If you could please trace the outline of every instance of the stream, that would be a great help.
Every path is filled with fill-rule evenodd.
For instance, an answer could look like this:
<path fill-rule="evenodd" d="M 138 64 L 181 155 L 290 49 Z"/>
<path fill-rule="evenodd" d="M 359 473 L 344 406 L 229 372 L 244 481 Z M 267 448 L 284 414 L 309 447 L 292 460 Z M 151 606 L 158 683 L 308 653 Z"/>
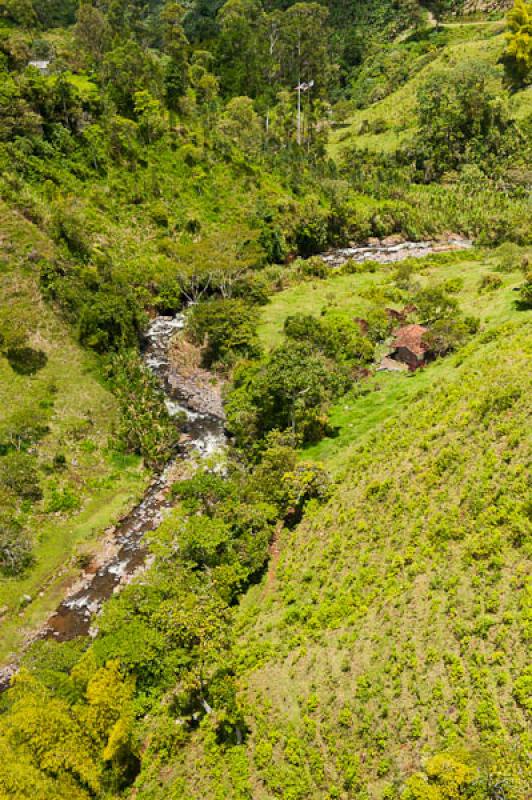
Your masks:
<path fill-rule="evenodd" d="M 144 566 L 148 550 L 144 542 L 145 533 L 155 530 L 162 520 L 165 510 L 170 507 L 167 490 L 170 484 L 169 476 L 175 463 L 174 459 L 151 484 L 140 503 L 116 525 L 113 537 L 118 549 L 106 563 L 95 571 L 87 570 L 82 579 L 82 587 L 65 598 L 47 623 L 43 636 L 60 641 L 66 641 L 76 637 L 92 633 L 92 621 L 106 600 Z M 194 455 L 208 456 L 221 447 L 225 439 L 223 420 L 211 415 L 192 410 L 188 405 L 171 370 L 169 355 L 169 346 L 173 336 L 184 327 L 184 315 L 180 314 L 174 317 L 159 316 L 152 321 L 145 335 L 146 343 L 143 356 L 145 363 L 158 379 L 164 391 L 167 408 L 171 415 L 185 414 L 186 449 L 182 449 L 176 459 Z"/>
<path fill-rule="evenodd" d="M 332 268 L 340 266 L 349 260 L 361 263 L 367 261 L 374 261 L 380 263 L 392 263 L 409 258 L 421 258 L 434 253 L 468 249 L 472 247 L 472 241 L 460 236 L 456 235 L 437 241 L 429 240 L 416 242 L 410 241 L 404 241 L 397 237 L 392 236 L 382 241 L 375 240 L 363 245 L 353 244 L 347 247 L 333 250 L 322 255 L 322 259 Z"/>

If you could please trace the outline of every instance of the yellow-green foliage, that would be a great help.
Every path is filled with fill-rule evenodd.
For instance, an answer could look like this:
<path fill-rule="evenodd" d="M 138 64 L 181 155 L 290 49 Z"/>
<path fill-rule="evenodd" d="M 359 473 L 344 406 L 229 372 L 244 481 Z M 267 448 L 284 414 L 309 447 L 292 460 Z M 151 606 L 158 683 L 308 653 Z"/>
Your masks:
<path fill-rule="evenodd" d="M 31 797 L 83 800 L 102 794 L 106 786 L 120 785 L 120 776 L 132 755 L 130 748 L 132 721 L 131 703 L 133 683 L 121 675 L 118 662 L 113 661 L 98 670 L 92 663 L 89 677 L 85 681 L 78 670 L 69 678 L 58 673 L 55 677 L 56 686 L 51 689 L 24 669 L 20 672 L 7 694 L 8 712 L 0 721 L 0 796 L 21 799 Z M 109 764 L 108 769 L 102 769 L 102 759 Z"/>
<path fill-rule="evenodd" d="M 523 0 L 515 0 L 514 5 L 508 16 L 508 24 L 509 32 L 507 38 L 508 42 L 504 55 L 505 60 L 511 77 L 517 85 L 522 85 L 528 82 L 532 71 L 532 4 Z"/>
<path fill-rule="evenodd" d="M 530 633 L 530 507 L 527 497 L 530 460 L 531 316 L 526 314 L 480 333 L 430 388 L 422 388 L 410 398 L 410 403 L 351 450 L 348 473 L 329 503 L 280 540 L 281 556 L 262 585 L 250 591 L 237 614 L 236 654 L 238 679 L 251 733 L 243 747 L 222 751 L 206 732 L 174 765 L 179 778 L 170 797 L 205 798 L 396 798 L 407 781 L 407 797 L 419 800 L 451 800 L 470 788 L 472 797 L 488 798 L 490 775 L 504 784 L 508 798 L 525 798 L 526 776 L 519 759 L 526 745 L 527 652 Z M 473 752 L 479 745 L 489 758 L 471 761 L 451 754 L 457 747 Z"/>

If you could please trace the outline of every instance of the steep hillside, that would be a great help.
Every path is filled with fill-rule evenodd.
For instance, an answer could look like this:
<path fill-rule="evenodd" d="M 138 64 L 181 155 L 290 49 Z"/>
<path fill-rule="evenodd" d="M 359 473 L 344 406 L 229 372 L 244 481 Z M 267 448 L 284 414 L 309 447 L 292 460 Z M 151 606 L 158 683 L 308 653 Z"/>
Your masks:
<path fill-rule="evenodd" d="M 505 798 L 525 798 L 527 781 L 521 757 L 526 747 L 530 584 L 529 425 L 531 320 L 529 311 L 516 320 L 491 327 L 449 361 L 449 367 L 431 387 L 421 386 L 408 403 L 350 451 L 348 472 L 328 505 L 278 541 L 267 578 L 246 597 L 237 613 L 235 663 L 249 731 L 244 747 L 218 746 L 207 725 L 179 762 L 164 769 L 174 780 L 159 796 L 150 780 L 139 797 L 205 798 L 396 798 L 402 785 L 436 753 L 452 752 L 447 762 L 428 761 L 430 781 L 410 779 L 411 798 L 492 797 L 490 785 L 504 785 Z"/>
<path fill-rule="evenodd" d="M 358 79 L 366 92 L 372 91 L 363 107 L 348 116 L 331 134 L 329 147 L 332 155 L 338 157 L 351 146 L 380 153 L 391 153 L 412 140 L 417 128 L 417 93 L 421 85 L 434 73 L 469 63 L 496 68 L 505 47 L 505 21 L 500 19 L 491 21 L 441 23 L 436 27 L 412 34 L 411 39 L 398 40 L 389 46 L 387 60 L 371 62 L 363 68 Z M 532 111 L 531 89 L 525 88 L 513 94 L 510 99 L 510 108 L 513 118 L 524 120 Z M 498 91 L 502 91 L 503 71 L 499 68 L 493 79 L 498 85 Z"/>
<path fill-rule="evenodd" d="M 94 536 L 115 520 L 142 489 L 145 479 L 137 459 L 122 459 L 110 450 L 110 438 L 118 417 L 116 401 L 102 382 L 95 359 L 79 347 L 67 326 L 42 299 L 39 284 L 39 265 L 57 256 L 54 243 L 23 216 L 0 205 L 0 315 L 3 337 L 0 359 L 0 410 L 1 530 L 3 556 L 11 552 L 15 561 L 2 564 L 7 574 L 0 578 L 1 656 L 3 660 L 19 646 L 30 626 L 42 621 L 61 595 L 63 583 L 80 568 L 72 558 L 77 546 L 94 544 Z M 15 577 L 26 559 L 28 568 Z"/>

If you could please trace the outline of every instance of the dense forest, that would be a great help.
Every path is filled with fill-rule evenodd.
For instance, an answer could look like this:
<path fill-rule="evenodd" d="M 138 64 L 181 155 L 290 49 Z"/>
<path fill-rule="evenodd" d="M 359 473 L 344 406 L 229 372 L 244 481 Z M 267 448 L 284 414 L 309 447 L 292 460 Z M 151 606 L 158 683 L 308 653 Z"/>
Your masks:
<path fill-rule="evenodd" d="M 319 0 L 0 0 L 0 800 L 207 800 L 350 800 L 524 800 L 530 796 L 530 715 L 532 711 L 530 533 L 532 263 L 530 197 L 532 142 L 532 5 L 526 0 Z M 124 530 L 154 506 L 153 523 L 143 529 L 141 557 L 130 575 L 120 574 L 78 635 L 48 628 L 57 608 L 76 613 L 76 599 L 116 553 Z M 216 424 L 224 445 L 194 450 L 198 427 Z M 157 337 L 167 325 L 173 336 L 162 345 Z"/>

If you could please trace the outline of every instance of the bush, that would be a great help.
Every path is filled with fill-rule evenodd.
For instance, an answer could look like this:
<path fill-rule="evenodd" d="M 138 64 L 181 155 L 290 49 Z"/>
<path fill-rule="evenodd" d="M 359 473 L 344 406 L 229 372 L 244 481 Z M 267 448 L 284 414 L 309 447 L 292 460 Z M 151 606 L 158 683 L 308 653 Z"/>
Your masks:
<path fill-rule="evenodd" d="M 502 286 L 502 278 L 494 273 L 488 273 L 483 275 L 479 283 L 478 288 L 479 293 L 486 291 L 494 291 Z"/>
<path fill-rule="evenodd" d="M 46 354 L 42 351 L 34 349 L 28 346 L 16 348 L 9 348 L 6 352 L 6 357 L 12 369 L 20 375 L 33 375 L 46 366 L 48 359 Z"/>
<path fill-rule="evenodd" d="M 252 306 L 239 299 L 215 299 L 193 306 L 187 320 L 186 335 L 191 342 L 202 348 L 202 361 L 205 367 L 211 367 L 215 364 L 231 365 L 237 358 L 254 358 L 260 355 L 260 345 L 256 331 L 256 313 Z"/>
<path fill-rule="evenodd" d="M 411 286 L 413 276 L 420 267 L 412 259 L 405 259 L 398 264 L 395 268 L 392 278 L 393 283 L 401 290 L 408 291 Z"/>
<path fill-rule="evenodd" d="M 296 265 L 304 276 L 309 277 L 316 277 L 322 279 L 326 278 L 329 274 L 330 270 L 324 260 L 318 256 L 296 261 Z"/>
<path fill-rule="evenodd" d="M 72 254 L 83 260 L 88 260 L 92 252 L 92 246 L 85 218 L 81 209 L 70 203 L 64 203 L 56 208 L 54 214 L 54 221 L 56 229 L 56 238 L 64 243 Z"/>
<path fill-rule="evenodd" d="M 30 535 L 15 517 L 15 511 L 12 505 L 6 503 L 4 497 L 0 497 L 2 501 L 0 505 L 0 571 L 9 576 L 17 575 L 24 571 L 31 563 L 32 540 Z"/>
<path fill-rule="evenodd" d="M 517 703 L 529 712 L 532 712 L 532 667 L 527 667 L 521 675 L 515 682 L 513 688 L 513 695 Z"/>
<path fill-rule="evenodd" d="M 290 338 L 298 341 L 310 343 L 323 352 L 328 358 L 353 363 L 369 362 L 373 357 L 373 348 L 369 339 L 362 336 L 358 324 L 345 314 L 331 315 L 318 319 L 308 315 L 297 314 L 286 318 L 284 328 L 285 334 Z"/>
<path fill-rule="evenodd" d="M 17 450 L 26 449 L 40 441 L 49 432 L 48 421 L 48 416 L 44 411 L 35 409 L 21 409 L 4 422 L 0 423 L 0 454 L 8 452 L 13 449 Z"/>
<path fill-rule="evenodd" d="M 526 0 L 514 0 L 514 5 L 507 16 L 509 32 L 507 36 L 507 46 L 502 58 L 510 83 L 517 88 L 526 85 L 532 73 L 532 55 L 530 43 L 530 30 L 532 23 L 532 5 Z"/>
<path fill-rule="evenodd" d="M 81 308 L 79 320 L 79 338 L 81 343 L 99 353 L 104 353 L 136 346 L 139 340 L 143 319 L 134 298 L 125 287 L 110 285 L 101 287 Z"/>
<path fill-rule="evenodd" d="M 459 313 L 458 301 L 447 294 L 442 286 L 428 286 L 415 294 L 413 300 L 420 318 L 423 323 L 433 323 L 439 320 L 454 317 Z"/>
<path fill-rule="evenodd" d="M 457 294 L 463 289 L 464 285 L 464 280 L 460 277 L 456 277 L 447 279 L 443 284 L 444 291 L 450 294 Z"/>
<path fill-rule="evenodd" d="M 401 796 L 405 800 L 457 800 L 461 797 L 470 797 L 479 772 L 470 765 L 470 758 L 457 756 L 453 754 L 441 754 L 433 757 L 426 764 L 424 773 L 417 773 L 408 780 Z"/>
<path fill-rule="evenodd" d="M 192 516 L 185 521 L 179 533 L 179 542 L 182 558 L 186 561 L 192 562 L 195 567 L 204 569 L 216 567 L 225 561 L 228 552 L 231 548 L 232 539 L 230 527 L 218 519 L 213 519 L 203 516 Z"/>
<path fill-rule="evenodd" d="M 268 284 L 264 275 L 248 274 L 236 281 L 233 285 L 233 297 L 244 300 L 251 305 L 266 305 L 269 301 Z"/>
<path fill-rule="evenodd" d="M 36 461 L 34 457 L 23 451 L 14 451 L 5 455 L 0 461 L 0 477 L 1 481 L 5 486 L 22 499 L 34 501 L 39 500 L 42 496 L 42 492 L 39 485 L 38 475 L 35 467 Z"/>
<path fill-rule="evenodd" d="M 164 397 L 155 378 L 144 365 L 135 351 L 114 356 L 110 369 L 111 382 L 120 406 L 120 419 L 117 431 L 117 444 L 127 451 L 141 455 L 149 468 L 160 468 L 164 465 L 176 448 L 180 435 L 180 419 L 170 417 L 164 401 Z"/>
<path fill-rule="evenodd" d="M 497 709 L 492 699 L 490 698 L 484 698 L 478 705 L 474 715 L 474 720 L 480 731 L 497 731 L 500 727 L 500 723 Z"/>
<path fill-rule="evenodd" d="M 61 488 L 54 486 L 51 489 L 46 505 L 46 513 L 62 513 L 74 510 L 79 509 L 80 505 L 80 500 L 78 496 L 71 487 L 66 486 Z"/>
<path fill-rule="evenodd" d="M 525 264 L 524 274 L 525 272 L 525 282 L 521 286 L 519 290 L 518 302 L 518 306 L 523 309 L 532 308 L 532 270 Z"/>
<path fill-rule="evenodd" d="M 306 202 L 301 211 L 300 218 L 296 224 L 294 235 L 295 241 L 299 254 L 304 257 L 308 257 L 317 254 L 326 250 L 328 243 L 328 216 L 326 211 L 319 206 L 317 200 L 311 199 Z"/>
<path fill-rule="evenodd" d="M 372 273 L 376 273 L 380 266 L 381 266 L 379 262 L 369 259 L 358 262 L 353 259 L 348 259 L 340 268 L 341 274 L 362 274 L 367 272 Z"/>
<path fill-rule="evenodd" d="M 390 333 L 393 326 L 393 322 L 386 313 L 385 309 L 381 307 L 376 306 L 365 314 L 365 321 L 368 327 L 366 336 L 373 344 L 383 341 Z"/>
<path fill-rule="evenodd" d="M 518 270 L 520 266 L 520 250 L 518 246 L 510 242 L 506 242 L 497 248 L 496 252 L 496 256 L 498 260 L 497 271 L 508 273 L 513 272 Z"/>
<path fill-rule="evenodd" d="M 266 259 L 268 263 L 279 264 L 284 262 L 288 253 L 286 241 L 284 234 L 281 229 L 270 222 L 265 221 L 262 225 L 258 241 L 264 251 Z"/>

